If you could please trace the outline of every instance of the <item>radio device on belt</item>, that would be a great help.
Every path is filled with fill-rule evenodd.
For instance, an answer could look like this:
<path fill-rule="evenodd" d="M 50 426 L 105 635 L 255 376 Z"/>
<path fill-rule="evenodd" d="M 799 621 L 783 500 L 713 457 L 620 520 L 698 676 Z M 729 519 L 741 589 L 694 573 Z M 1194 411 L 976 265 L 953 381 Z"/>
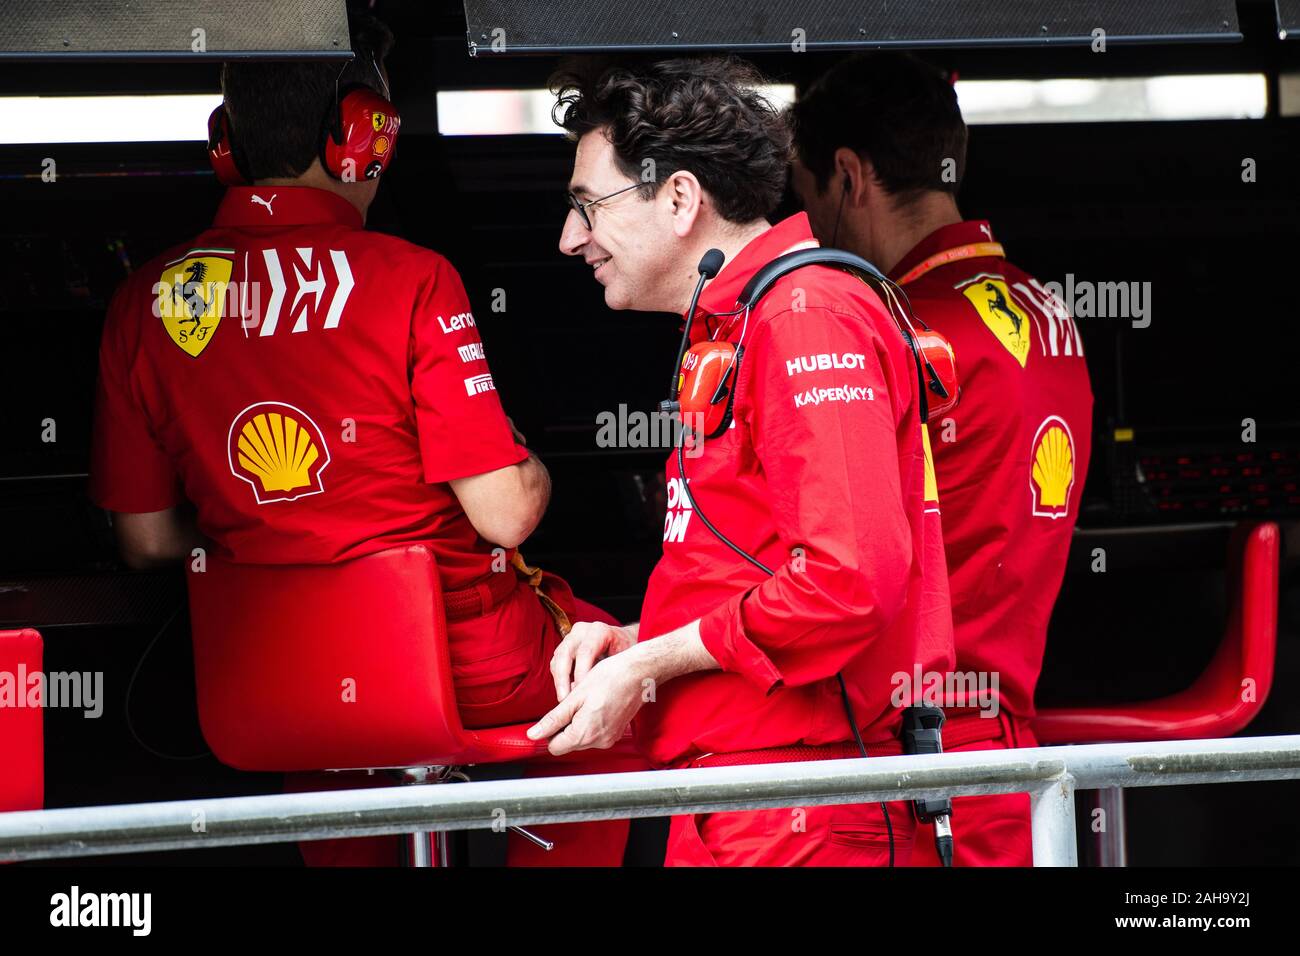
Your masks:
<path fill-rule="evenodd" d="M 902 742 L 905 755 L 943 753 L 941 731 L 945 718 L 942 709 L 936 706 L 923 704 L 905 708 L 903 712 Z M 919 822 L 933 824 L 935 828 L 935 841 L 937 854 L 944 866 L 952 866 L 953 840 L 951 825 L 951 799 L 945 798 L 918 799 L 913 801 L 914 811 Z"/>

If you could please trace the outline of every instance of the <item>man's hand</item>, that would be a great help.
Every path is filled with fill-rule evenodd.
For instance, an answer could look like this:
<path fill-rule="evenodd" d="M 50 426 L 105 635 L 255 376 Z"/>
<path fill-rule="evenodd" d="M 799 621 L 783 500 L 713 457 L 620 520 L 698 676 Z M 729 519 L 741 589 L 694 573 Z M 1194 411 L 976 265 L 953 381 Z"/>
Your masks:
<path fill-rule="evenodd" d="M 555 651 L 550 666 L 556 689 L 557 701 L 563 701 L 573 687 L 585 677 L 598 662 L 628 649 L 637 643 L 637 625 L 617 627 L 597 622 L 580 622 L 573 625 L 567 636 Z"/>
<path fill-rule="evenodd" d="M 556 757 L 574 750 L 592 748 L 607 749 L 617 743 L 644 702 L 646 690 L 688 673 L 718 669 L 719 663 L 701 643 L 698 619 L 668 633 L 645 641 L 638 641 L 639 623 L 616 629 L 589 623 L 573 643 L 590 649 L 593 656 L 603 647 L 606 656 L 594 664 L 580 680 L 576 677 L 561 702 L 526 732 L 530 740 L 551 738 L 548 750 Z M 634 643 L 622 647 L 629 633 Z M 553 674 L 558 671 L 553 661 Z"/>
<path fill-rule="evenodd" d="M 642 704 L 642 677 L 634 654 L 621 654 L 599 661 L 558 705 L 526 732 L 532 741 L 551 737 L 548 749 L 551 754 L 558 756 L 580 749 L 609 749 L 620 740 Z"/>

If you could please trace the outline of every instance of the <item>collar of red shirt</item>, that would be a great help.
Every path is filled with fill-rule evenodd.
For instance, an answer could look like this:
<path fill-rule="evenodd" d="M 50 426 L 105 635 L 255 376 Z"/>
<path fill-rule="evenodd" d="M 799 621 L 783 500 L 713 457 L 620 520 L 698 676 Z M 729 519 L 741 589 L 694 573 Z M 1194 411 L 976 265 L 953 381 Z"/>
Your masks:
<path fill-rule="evenodd" d="M 737 298 L 750 278 L 764 265 L 786 252 L 817 245 L 805 213 L 800 212 L 778 223 L 748 242 L 733 259 L 725 264 L 717 276 L 706 284 L 697 307 L 697 315 L 731 312 L 736 308 Z M 700 322 L 693 326 L 697 336 L 704 331 L 704 323 Z"/>
<path fill-rule="evenodd" d="M 351 203 L 334 193 L 313 187 L 291 186 L 237 186 L 228 188 L 217 211 L 214 221 L 214 226 L 250 227 L 276 227 L 297 225 L 334 223 L 360 228 L 364 225 L 361 214 Z"/>
<path fill-rule="evenodd" d="M 889 277 L 896 280 L 929 257 L 945 250 L 973 243 L 995 242 L 989 222 L 985 220 L 969 220 L 941 227 L 928 235 L 904 256 L 889 272 Z"/>

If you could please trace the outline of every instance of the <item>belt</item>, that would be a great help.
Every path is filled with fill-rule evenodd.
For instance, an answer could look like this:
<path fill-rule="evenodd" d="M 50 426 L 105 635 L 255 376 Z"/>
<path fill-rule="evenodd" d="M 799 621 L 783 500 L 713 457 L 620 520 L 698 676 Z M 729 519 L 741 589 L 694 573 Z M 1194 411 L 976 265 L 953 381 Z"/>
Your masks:
<path fill-rule="evenodd" d="M 946 720 L 942 730 L 943 747 L 947 752 L 973 743 L 1006 739 L 1011 747 L 1016 746 L 1016 718 L 1003 708 L 999 707 L 995 715 L 984 716 L 982 710 L 976 707 L 950 707 L 944 709 Z"/>
<path fill-rule="evenodd" d="M 704 754 L 689 761 L 688 766 L 699 767 L 712 767 L 837 759 L 860 758 L 862 754 L 855 742 L 846 741 L 823 745 L 797 745 L 733 752 Z M 896 738 L 881 741 L 865 743 L 868 756 L 893 756 L 902 755 L 902 742 Z"/>
<path fill-rule="evenodd" d="M 491 573 L 485 580 L 464 589 L 443 592 L 445 615 L 448 622 L 458 622 L 486 615 L 498 607 L 512 595 L 521 582 L 532 588 L 541 604 L 554 620 L 561 635 L 566 635 L 572 625 L 566 613 L 541 587 L 546 575 L 540 568 L 528 566 L 516 550 L 512 555 L 510 567 L 502 571 Z"/>
<path fill-rule="evenodd" d="M 443 593 L 443 601 L 447 620 L 452 623 L 483 616 L 502 604 L 517 588 L 519 581 L 515 568 L 511 567 L 504 571 L 491 573 L 485 580 L 466 588 Z"/>

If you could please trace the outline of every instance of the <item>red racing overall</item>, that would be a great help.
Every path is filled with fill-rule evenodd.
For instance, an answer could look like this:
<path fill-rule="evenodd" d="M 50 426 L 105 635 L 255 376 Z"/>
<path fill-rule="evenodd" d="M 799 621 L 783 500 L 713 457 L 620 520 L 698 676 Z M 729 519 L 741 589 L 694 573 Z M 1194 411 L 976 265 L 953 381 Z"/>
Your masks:
<path fill-rule="evenodd" d="M 749 314 L 726 319 L 747 279 L 783 252 L 815 245 L 805 214 L 798 214 L 751 241 L 705 289 L 693 328 L 697 341 L 714 333 L 744 346 L 734 402 L 734 424 L 684 464 L 698 508 L 735 543 L 777 573 L 767 577 L 712 536 L 683 494 L 675 456 L 667 464 L 668 501 L 662 557 L 653 571 L 643 608 L 639 636 L 648 640 L 699 618 L 701 639 L 722 669 L 691 674 L 666 683 L 640 711 L 634 725 L 641 749 L 659 767 L 709 766 L 856 756 L 836 674 L 842 674 L 869 754 L 898 753 L 900 674 L 947 670 L 952 664 L 951 621 L 940 528 L 925 451 L 914 360 L 888 312 L 866 285 L 838 269 L 810 266 L 781 278 Z M 671 823 L 668 865 L 887 865 L 891 851 L 879 804 L 678 816 Z M 905 864 L 916 827 L 907 804 L 890 805 L 896 864 Z"/>

